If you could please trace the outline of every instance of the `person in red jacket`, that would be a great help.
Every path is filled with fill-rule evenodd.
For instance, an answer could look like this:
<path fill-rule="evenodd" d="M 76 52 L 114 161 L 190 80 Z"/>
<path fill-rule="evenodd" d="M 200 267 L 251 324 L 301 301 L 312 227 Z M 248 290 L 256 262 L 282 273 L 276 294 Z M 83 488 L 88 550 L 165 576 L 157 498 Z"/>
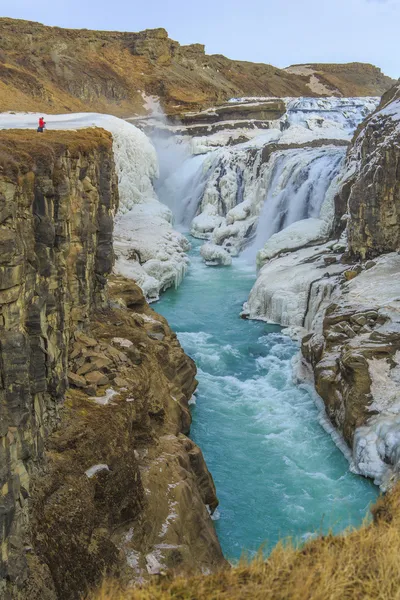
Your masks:
<path fill-rule="evenodd" d="M 37 131 L 39 132 L 43 132 L 44 129 L 46 124 L 43 117 L 40 117 L 39 120 L 39 125 Z"/>

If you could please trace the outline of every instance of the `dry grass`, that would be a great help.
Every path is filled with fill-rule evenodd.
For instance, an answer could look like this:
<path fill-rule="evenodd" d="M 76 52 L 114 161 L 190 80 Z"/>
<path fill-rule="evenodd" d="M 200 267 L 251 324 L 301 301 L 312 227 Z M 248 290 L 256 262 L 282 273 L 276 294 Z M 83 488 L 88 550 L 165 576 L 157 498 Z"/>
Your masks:
<path fill-rule="evenodd" d="M 238 567 L 209 576 L 199 576 L 186 579 L 181 577 L 172 580 L 164 579 L 141 589 L 121 590 L 115 582 L 105 582 L 98 592 L 90 596 L 90 600 L 234 600 L 242 599 L 261 600 L 287 600 L 400 600 L 400 487 L 398 486 L 392 493 L 379 500 L 373 509 L 374 523 L 340 536 L 328 535 L 309 542 L 299 550 L 290 545 L 279 544 L 265 563 L 260 557 L 248 565 L 242 563 Z"/>
<path fill-rule="evenodd" d="M 110 113 L 119 116 L 130 116 L 144 112 L 140 90 L 160 97 L 164 107 L 172 115 L 186 110 L 196 110 L 225 100 L 230 97 L 247 95 L 276 96 L 309 95 L 308 79 L 268 65 L 231 60 L 219 55 L 205 56 L 199 51 L 186 51 L 184 47 L 171 52 L 172 42 L 148 35 L 148 51 L 141 55 L 134 53 L 135 40 L 143 39 L 143 34 L 63 29 L 20 20 L 0 18 L 1 51 L 0 56 L 0 111 L 15 110 L 42 111 L 46 113 L 91 111 Z M 388 89 L 393 82 L 372 68 L 356 64 L 355 65 L 335 67 L 336 84 L 342 92 L 346 89 L 347 95 L 378 95 Z"/>
<path fill-rule="evenodd" d="M 53 164 L 55 158 L 62 155 L 67 149 L 72 157 L 80 153 L 85 153 L 94 150 L 109 150 L 112 146 L 112 135 L 101 128 L 89 128 L 76 131 L 50 131 L 40 134 L 35 130 L 6 130 L 0 132 L 0 176 L 4 176 L 14 180 L 21 174 L 25 174 L 33 169 L 35 165 Z"/>

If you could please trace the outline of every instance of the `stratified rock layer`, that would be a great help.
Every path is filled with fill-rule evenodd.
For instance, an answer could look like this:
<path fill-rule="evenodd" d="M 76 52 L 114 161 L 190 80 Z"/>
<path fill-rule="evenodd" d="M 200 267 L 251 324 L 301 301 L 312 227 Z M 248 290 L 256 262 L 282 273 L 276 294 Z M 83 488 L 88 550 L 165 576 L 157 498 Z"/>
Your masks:
<path fill-rule="evenodd" d="M 42 136 L 33 131 L 3 132 L 0 141 L 0 340 L 1 344 L 0 425 L 0 530 L 2 549 L 0 568 L 0 596 L 6 598 L 76 599 L 99 580 L 105 571 L 130 581 L 168 570 L 212 570 L 225 564 L 208 510 L 213 511 L 218 503 L 213 482 L 198 448 L 185 436 L 191 424 L 188 403 L 195 389 L 195 368 L 164 320 L 149 309 L 139 288 L 132 283 L 116 279 L 111 286 L 112 303 L 106 292 L 107 277 L 113 266 L 112 232 L 114 214 L 119 204 L 111 136 L 101 129 L 72 132 L 48 132 Z"/>
<path fill-rule="evenodd" d="M 0 517 L 2 543 L 1 576 L 17 586 L 22 585 L 27 575 L 25 532 L 27 527 L 31 472 L 43 458 L 45 439 L 58 421 L 58 408 L 67 387 L 68 346 L 72 332 L 88 323 L 91 308 L 102 304 L 105 278 L 112 268 L 112 214 L 118 204 L 118 193 L 111 146 L 111 136 L 102 130 L 61 135 L 50 134 L 44 139 L 34 132 L 2 133 L 0 144 L 0 179 L 1 227 L 0 233 L 1 377 L 0 403 L 1 419 L 1 510 Z"/>
<path fill-rule="evenodd" d="M 355 254 L 364 258 L 400 249 L 400 85 L 389 106 L 393 109 L 387 111 L 380 105 L 378 112 L 369 119 L 359 133 L 349 156 L 349 161 L 357 161 L 357 166 L 348 203 L 350 218 L 348 230 L 350 250 Z"/>

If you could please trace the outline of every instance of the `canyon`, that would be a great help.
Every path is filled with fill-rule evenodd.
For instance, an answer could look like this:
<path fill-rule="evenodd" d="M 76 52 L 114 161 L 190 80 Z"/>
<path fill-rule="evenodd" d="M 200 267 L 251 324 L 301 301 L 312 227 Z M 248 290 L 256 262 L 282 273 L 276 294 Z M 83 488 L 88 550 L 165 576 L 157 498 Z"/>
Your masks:
<path fill-rule="evenodd" d="M 162 29 L 131 34 L 66 30 L 2 18 L 0 109 L 11 111 L 0 114 L 1 374 L 1 532 L 0 593 L 6 598 L 76 599 L 93 590 L 105 576 L 117 579 L 123 590 L 173 575 L 203 574 L 194 585 L 222 587 L 240 571 L 228 567 L 246 549 L 254 553 L 268 536 L 278 542 L 278 506 L 291 514 L 282 531 L 306 545 L 291 556 L 295 563 L 310 554 L 336 553 L 345 538 L 328 535 L 331 523 L 320 525 L 309 518 L 321 493 L 321 509 L 333 515 L 339 495 L 343 512 L 353 503 L 349 523 L 339 511 L 338 533 L 348 524 L 359 525 L 377 492 L 366 476 L 388 493 L 374 510 L 374 525 L 348 536 L 349 544 L 397 519 L 395 509 L 400 451 L 399 388 L 399 156 L 400 88 L 370 65 L 295 65 L 285 70 L 205 56 L 202 45 L 180 47 Z M 82 81 L 73 74 L 82 67 L 71 54 L 73 44 L 91 63 Z M 292 459 L 293 446 L 277 443 L 283 418 L 288 439 L 303 440 Z M 45 135 L 34 132 L 39 113 L 48 121 Z M 247 483 L 252 472 L 253 510 L 249 517 Z M 119 71 L 118 86 L 114 71 L 102 88 L 110 60 Z M 232 464 L 242 466 L 231 478 L 237 489 L 226 490 Z M 288 473 L 300 486 L 291 490 L 284 478 Z M 266 488 L 274 517 L 265 511 Z M 29 47 L 31 54 L 26 65 L 19 57 Z M 319 527 L 322 538 L 307 543 Z M 217 305 L 230 312 L 225 323 Z M 44 64 L 53 81 L 41 77 Z M 217 490 L 201 450 L 218 482 Z M 251 569 L 243 578 L 252 582 Z M 247 540 L 251 530 L 255 548 Z"/>

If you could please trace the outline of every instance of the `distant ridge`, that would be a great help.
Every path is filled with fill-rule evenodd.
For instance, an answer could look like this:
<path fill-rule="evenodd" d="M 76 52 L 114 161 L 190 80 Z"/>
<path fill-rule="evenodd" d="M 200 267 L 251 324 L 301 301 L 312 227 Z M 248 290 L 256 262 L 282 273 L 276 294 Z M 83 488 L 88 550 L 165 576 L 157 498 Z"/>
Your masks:
<path fill-rule="evenodd" d="M 50 27 L 30 21 L 0 18 L 0 111 L 12 110 L 53 112 L 88 111 L 107 112 L 121 117 L 145 113 L 143 94 L 158 96 L 165 110 L 170 113 L 180 113 L 186 110 L 196 110 L 222 102 L 233 96 L 313 96 L 326 95 L 359 96 L 382 95 L 394 82 L 373 65 L 359 63 L 294 65 L 285 69 L 279 69 L 270 65 L 231 60 L 221 55 L 206 55 L 204 45 L 198 44 L 183 46 L 169 38 L 165 29 L 146 30 L 138 33 L 79 30 Z"/>

